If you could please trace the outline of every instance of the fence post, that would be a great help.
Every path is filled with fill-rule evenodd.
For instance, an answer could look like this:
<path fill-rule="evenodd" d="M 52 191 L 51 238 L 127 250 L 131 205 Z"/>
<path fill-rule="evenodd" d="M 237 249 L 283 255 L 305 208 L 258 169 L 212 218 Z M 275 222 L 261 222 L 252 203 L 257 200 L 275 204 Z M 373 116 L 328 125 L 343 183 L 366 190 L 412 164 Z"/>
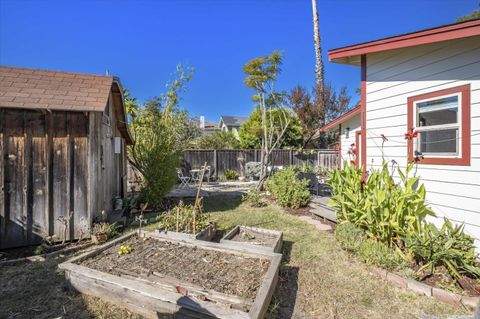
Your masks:
<path fill-rule="evenodd" d="M 214 157 L 214 164 L 215 178 L 217 181 L 218 177 L 218 172 L 217 157 L 217 150 L 215 149 L 213 153 Z"/>
<path fill-rule="evenodd" d="M 289 158 L 290 166 L 294 165 L 293 164 L 293 151 L 291 148 L 289 151 Z"/>
<path fill-rule="evenodd" d="M 258 162 L 258 158 L 257 149 L 255 149 L 254 152 L 254 161 L 257 162 Z"/>

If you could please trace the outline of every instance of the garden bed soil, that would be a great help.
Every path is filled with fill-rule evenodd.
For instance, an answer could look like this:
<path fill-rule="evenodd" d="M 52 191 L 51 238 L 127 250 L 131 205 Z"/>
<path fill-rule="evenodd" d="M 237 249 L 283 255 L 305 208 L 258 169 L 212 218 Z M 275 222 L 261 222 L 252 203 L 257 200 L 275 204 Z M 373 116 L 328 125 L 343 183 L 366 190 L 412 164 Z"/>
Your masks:
<path fill-rule="evenodd" d="M 109 248 L 98 255 L 78 263 L 89 268 L 119 276 L 126 275 L 149 278 L 173 278 L 199 286 L 205 289 L 212 289 L 225 294 L 236 295 L 248 299 L 253 299 L 270 264 L 269 260 L 258 258 L 248 258 L 223 252 L 203 249 L 174 242 L 164 241 L 148 238 L 144 240 L 134 236 Z M 120 246 L 128 246 L 132 248 L 132 252 L 118 257 Z"/>
<path fill-rule="evenodd" d="M 267 229 L 237 225 L 231 231 L 226 234 L 222 240 L 223 241 L 227 240 L 235 242 L 239 242 L 248 243 L 254 245 L 262 246 L 271 248 L 275 252 L 281 252 L 283 234 L 281 232 Z"/>
<path fill-rule="evenodd" d="M 176 238 L 168 238 L 169 233 L 149 232 L 142 232 L 140 239 L 135 231 L 125 235 L 59 265 L 59 268 L 65 271 L 65 275 L 70 285 L 79 291 L 120 305 L 134 312 L 153 318 L 166 314 L 188 318 L 263 318 L 266 312 L 278 279 L 278 274 L 282 255 L 260 249 L 256 246 L 243 243 L 215 243 L 197 240 L 192 237 Z M 123 250 L 128 252 L 119 254 Z"/>
<path fill-rule="evenodd" d="M 480 295 L 480 285 L 476 279 L 466 276 L 462 276 L 458 281 L 458 285 L 448 272 L 441 268 L 437 270 L 437 273 L 429 275 L 419 281 L 433 287 L 449 290 L 463 295 L 479 297 Z"/>

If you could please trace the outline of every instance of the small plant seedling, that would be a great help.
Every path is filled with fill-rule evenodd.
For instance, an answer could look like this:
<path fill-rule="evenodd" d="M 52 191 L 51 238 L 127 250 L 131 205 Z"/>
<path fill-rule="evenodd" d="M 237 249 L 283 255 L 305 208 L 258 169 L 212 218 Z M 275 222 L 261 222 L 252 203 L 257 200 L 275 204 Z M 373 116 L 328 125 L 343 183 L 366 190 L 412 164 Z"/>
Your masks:
<path fill-rule="evenodd" d="M 121 244 L 120 249 L 118 252 L 118 256 L 120 256 L 126 254 L 130 254 L 132 252 L 132 248 L 130 246 L 126 245 L 122 245 Z"/>

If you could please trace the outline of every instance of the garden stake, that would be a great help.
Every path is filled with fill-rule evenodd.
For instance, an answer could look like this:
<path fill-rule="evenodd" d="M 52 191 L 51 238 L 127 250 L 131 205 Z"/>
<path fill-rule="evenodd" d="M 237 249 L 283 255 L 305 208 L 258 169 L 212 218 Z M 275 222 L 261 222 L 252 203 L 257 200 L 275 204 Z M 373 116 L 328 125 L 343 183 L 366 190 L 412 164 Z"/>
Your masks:
<path fill-rule="evenodd" d="M 198 208 L 200 213 L 199 201 L 199 197 L 201 188 L 203 181 L 205 170 L 206 170 L 207 162 L 205 162 L 203 167 L 197 191 L 194 207 L 193 226 L 193 234 L 197 233 L 196 232 L 196 218 L 197 206 Z"/>
<path fill-rule="evenodd" d="M 141 213 L 140 215 L 135 217 L 135 220 L 138 221 L 139 221 L 139 227 L 138 236 L 140 239 L 141 235 L 142 222 L 147 221 L 146 217 L 145 219 L 144 216 L 144 211 L 147 207 L 148 203 L 145 203 L 141 208 Z"/>

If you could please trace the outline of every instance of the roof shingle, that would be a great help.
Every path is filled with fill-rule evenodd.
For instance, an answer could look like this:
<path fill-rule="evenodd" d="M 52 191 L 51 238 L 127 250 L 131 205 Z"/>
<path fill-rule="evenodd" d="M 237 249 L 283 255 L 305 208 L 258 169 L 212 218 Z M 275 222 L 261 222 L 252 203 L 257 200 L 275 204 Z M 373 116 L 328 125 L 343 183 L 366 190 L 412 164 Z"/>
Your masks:
<path fill-rule="evenodd" d="M 0 66 L 0 107 L 6 107 L 36 109 L 65 110 L 70 111 L 104 111 L 109 95 L 113 81 L 113 76 L 108 76 L 76 73 L 12 67 L 4 66 Z"/>

